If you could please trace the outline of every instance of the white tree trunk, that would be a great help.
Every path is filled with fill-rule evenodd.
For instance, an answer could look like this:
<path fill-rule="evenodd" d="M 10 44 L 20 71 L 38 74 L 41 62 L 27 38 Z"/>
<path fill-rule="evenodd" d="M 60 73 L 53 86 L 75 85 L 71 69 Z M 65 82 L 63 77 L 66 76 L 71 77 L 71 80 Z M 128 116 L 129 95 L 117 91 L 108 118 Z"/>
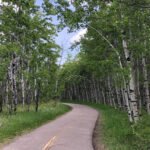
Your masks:
<path fill-rule="evenodd" d="M 24 108 L 25 102 L 25 81 L 23 71 L 23 67 L 24 67 L 23 63 L 24 63 L 22 58 L 21 63 L 21 68 L 20 68 L 22 72 L 21 73 L 21 87 L 22 101 L 22 105 Z M 24 53 L 24 49 L 23 47 L 23 51 Z M 27 61 L 27 65 L 28 67 L 28 63 Z M 29 72 L 28 68 L 27 69 Z"/>
<path fill-rule="evenodd" d="M 37 81 L 38 80 L 34 79 L 34 94 L 35 100 L 36 102 L 37 92 Z"/>
<path fill-rule="evenodd" d="M 126 83 L 124 81 L 124 88 L 125 86 L 126 88 L 124 90 L 124 94 L 127 108 L 129 121 L 132 122 L 133 122 L 132 112 L 130 103 L 129 98 L 130 100 L 129 96 L 128 92 L 129 94 L 128 90 L 129 91 L 127 87 L 126 87 Z"/>
<path fill-rule="evenodd" d="M 112 94 L 112 90 L 110 82 L 110 77 L 108 77 L 108 86 L 110 98 L 110 105 L 114 107 L 116 109 L 117 108 L 116 105 L 113 93 Z"/>
<path fill-rule="evenodd" d="M 117 101 L 119 108 L 121 108 L 121 102 L 119 94 L 119 90 L 118 89 L 117 84 L 115 84 L 115 89 L 116 93 Z"/>
<path fill-rule="evenodd" d="M 103 90 L 102 88 L 102 93 L 104 105 L 106 104 L 106 100 L 105 95 Z"/>
<path fill-rule="evenodd" d="M 86 102 L 87 101 L 89 100 L 87 90 L 86 84 L 84 79 L 84 86 L 86 98 Z"/>
<path fill-rule="evenodd" d="M 6 85 L 6 90 L 5 88 L 6 91 L 5 102 L 8 109 L 9 111 L 9 99 L 8 94 L 9 96 L 9 88 L 8 87 L 9 83 L 7 78 Z"/>
<path fill-rule="evenodd" d="M 24 108 L 25 102 L 25 84 L 23 72 L 21 76 L 23 77 L 21 77 L 21 81 L 22 93 L 22 104 Z"/>
<path fill-rule="evenodd" d="M 139 120 L 139 115 L 137 101 L 135 91 L 135 76 L 133 68 L 132 70 L 133 65 L 131 59 L 131 57 L 129 51 L 127 47 L 127 43 L 126 40 L 122 39 L 124 40 L 122 42 L 125 55 L 128 67 L 129 67 L 129 79 L 130 77 L 129 84 L 129 89 L 130 101 L 131 105 L 130 103 L 131 109 L 132 117 L 135 123 Z"/>
<path fill-rule="evenodd" d="M 97 104 L 98 102 L 98 96 L 97 93 L 98 95 L 96 88 L 97 90 L 96 85 L 96 83 L 94 78 L 92 78 L 93 84 L 93 86 L 94 98 Z"/>
<path fill-rule="evenodd" d="M 140 85 L 140 81 L 139 83 L 140 79 L 140 72 L 139 67 L 136 67 L 136 90 L 138 103 L 139 113 L 139 117 L 142 113 L 142 103 L 141 98 Z M 139 61 L 137 58 L 137 66 L 139 66 Z"/>
<path fill-rule="evenodd" d="M 150 113 L 150 101 L 149 88 L 148 77 L 146 65 L 146 61 L 144 55 L 142 58 L 143 69 L 144 79 L 145 96 L 146 103 L 147 107 L 147 111 L 149 115 Z"/>

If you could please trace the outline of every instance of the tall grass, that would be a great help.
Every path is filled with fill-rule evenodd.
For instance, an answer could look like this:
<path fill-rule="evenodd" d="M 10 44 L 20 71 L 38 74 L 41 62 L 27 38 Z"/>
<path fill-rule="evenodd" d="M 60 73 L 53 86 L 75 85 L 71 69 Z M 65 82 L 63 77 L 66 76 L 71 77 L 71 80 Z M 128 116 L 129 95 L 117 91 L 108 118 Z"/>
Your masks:
<path fill-rule="evenodd" d="M 43 125 L 42 124 L 54 119 L 58 116 L 70 110 L 70 108 L 69 107 L 59 103 L 57 103 L 49 102 L 51 103 L 41 104 L 38 112 L 35 112 L 33 106 L 30 108 L 30 112 L 25 111 L 21 111 L 23 110 L 20 105 L 17 113 L 12 115 L 9 115 L 6 113 L 5 112 L 0 114 L 0 143 L 4 142 L 4 141 L 14 137 L 28 131 L 41 125 Z"/>
<path fill-rule="evenodd" d="M 108 106 L 97 104 L 86 104 L 100 111 L 100 125 L 102 126 L 99 130 L 97 135 L 99 136 L 103 136 L 101 138 L 106 146 L 108 150 L 150 150 L 150 116 L 144 114 L 140 121 L 136 124 L 133 124 L 129 123 L 127 115 L 127 113 L 119 110 L 115 110 L 114 108 Z"/>

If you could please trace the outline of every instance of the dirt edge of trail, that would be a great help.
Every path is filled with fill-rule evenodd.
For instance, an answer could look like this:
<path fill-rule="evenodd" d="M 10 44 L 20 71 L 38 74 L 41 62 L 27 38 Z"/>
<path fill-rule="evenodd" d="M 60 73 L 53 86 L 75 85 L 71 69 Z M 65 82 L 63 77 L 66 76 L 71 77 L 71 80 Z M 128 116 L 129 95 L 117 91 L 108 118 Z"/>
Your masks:
<path fill-rule="evenodd" d="M 97 119 L 93 133 L 93 142 L 92 140 L 93 144 L 94 150 L 107 150 L 105 146 L 102 141 L 102 125 L 100 113 Z"/>

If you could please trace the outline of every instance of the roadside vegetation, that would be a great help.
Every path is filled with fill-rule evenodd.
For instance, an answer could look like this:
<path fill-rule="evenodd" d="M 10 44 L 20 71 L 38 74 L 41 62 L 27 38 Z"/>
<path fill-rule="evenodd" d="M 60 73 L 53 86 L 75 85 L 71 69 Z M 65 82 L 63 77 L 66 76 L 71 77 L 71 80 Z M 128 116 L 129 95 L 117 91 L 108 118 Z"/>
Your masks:
<path fill-rule="evenodd" d="M 39 105 L 46 99 L 55 99 L 60 98 L 61 100 L 70 99 L 71 101 L 90 102 L 95 103 L 94 107 L 101 110 L 102 116 L 102 123 L 104 140 L 110 149 L 116 149 L 127 150 L 131 149 L 144 150 L 150 149 L 149 143 L 150 135 L 150 23 L 149 25 L 150 17 L 150 4 L 149 0 L 122 0 L 104 1 L 96 0 L 73 0 L 69 1 L 67 0 L 57 1 L 43 0 L 41 6 L 37 6 L 35 0 L 4 0 L 0 4 L 0 98 L 0 140 L 16 135 L 23 129 L 31 128 L 36 126 L 47 120 L 48 116 L 51 116 L 44 105 Z M 58 61 L 62 59 L 59 55 L 64 53 L 54 40 L 58 32 L 66 27 L 70 33 L 79 30 L 87 32 L 79 40 L 72 44 L 71 49 L 79 49 L 79 53 L 74 60 L 70 60 L 61 66 Z M 60 108 L 56 105 L 55 110 L 52 115 L 57 116 L 57 109 Z M 54 15 L 58 20 L 58 26 L 53 21 Z M 24 109 L 30 112 L 23 112 Z M 30 125 L 25 121 L 29 121 Z M 50 109 L 54 107 L 47 107 Z"/>
<path fill-rule="evenodd" d="M 105 150 L 149 150 L 150 148 L 150 120 L 150 116 L 145 113 L 144 114 L 136 125 L 129 122 L 127 117 L 126 112 L 118 110 L 106 105 L 98 104 L 87 103 L 85 104 L 96 109 L 100 112 L 100 116 L 97 122 L 94 135 L 95 140 L 94 144 L 96 148 L 95 150 L 99 150 L 98 148 L 104 144 Z"/>
<path fill-rule="evenodd" d="M 14 137 L 22 134 L 25 132 L 27 132 L 34 128 L 35 128 L 47 122 L 52 120 L 70 110 L 70 107 L 59 103 L 54 102 L 50 102 L 48 103 L 44 103 L 40 105 L 38 113 L 34 111 L 34 107 L 35 106 L 31 105 L 30 112 L 27 112 L 25 109 L 23 112 L 22 106 L 18 106 L 18 110 L 17 114 L 10 115 L 9 116 L 7 112 L 3 111 L 4 112 L 0 114 L 0 143 L 6 142 Z"/>

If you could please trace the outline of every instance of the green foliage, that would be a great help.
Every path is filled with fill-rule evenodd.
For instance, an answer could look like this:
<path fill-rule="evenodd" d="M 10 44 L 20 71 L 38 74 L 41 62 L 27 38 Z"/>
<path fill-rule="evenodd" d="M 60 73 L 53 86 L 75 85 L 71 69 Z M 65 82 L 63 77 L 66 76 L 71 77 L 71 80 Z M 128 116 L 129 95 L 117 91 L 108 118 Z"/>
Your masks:
<path fill-rule="evenodd" d="M 128 69 L 124 63 L 122 62 L 124 69 L 122 72 L 119 69 L 119 62 L 115 51 L 117 51 L 120 56 L 123 62 L 125 58 L 122 54 L 123 49 L 122 46 L 122 31 L 125 31 L 125 36 L 128 41 L 128 47 L 135 59 L 136 58 L 141 57 L 141 53 L 145 53 L 145 49 L 144 42 L 146 40 L 148 45 L 150 38 L 144 38 L 149 35 L 148 25 L 145 19 L 147 18 L 149 13 L 147 9 L 142 9 L 142 12 L 139 8 L 147 5 L 147 1 L 145 1 L 141 4 L 139 1 L 135 1 L 132 5 L 132 1 L 126 1 L 120 2 L 116 0 L 114 1 L 97 1 L 99 0 L 91 1 L 79 1 L 73 1 L 70 9 L 68 3 L 66 6 L 66 1 L 58 2 L 56 8 L 62 8 L 58 9 L 58 13 L 61 18 L 61 20 L 68 28 L 69 26 L 71 31 L 73 29 L 87 27 L 88 31 L 85 37 L 81 41 L 81 52 L 83 52 L 84 57 L 80 57 L 89 64 L 87 66 L 93 69 L 92 71 L 98 74 L 103 73 L 108 75 L 107 70 L 116 76 L 119 71 L 123 75 L 128 79 L 128 74 L 127 76 Z M 65 16 L 64 11 L 69 12 L 70 11 L 69 15 Z M 115 50 L 110 47 L 111 43 L 115 49 Z M 108 41 L 104 40 L 105 37 Z M 95 67 L 95 72 L 94 70 Z"/>
<path fill-rule="evenodd" d="M 146 150 L 149 148 L 150 144 L 150 130 L 149 126 L 150 124 L 149 119 L 150 121 L 150 116 L 149 116 L 145 114 L 138 123 L 139 124 L 134 125 L 130 124 L 127 117 L 126 112 L 120 111 L 108 106 L 96 104 L 88 104 L 88 105 L 93 107 L 100 111 L 100 120 L 102 128 L 100 128 L 99 135 L 103 140 L 104 143 L 109 150 Z"/>
<path fill-rule="evenodd" d="M 56 28 L 54 24 L 53 26 L 52 20 L 52 16 L 55 14 L 54 11 L 53 3 L 49 3 L 47 0 L 43 1 L 43 5 L 40 7 L 35 4 L 35 0 L 30 0 L 22 1 L 24 0 L 19 1 L 15 0 L 11 1 L 5 0 L 1 3 L 0 22 L 1 22 L 0 27 L 0 65 L 1 63 L 0 70 L 0 80 L 6 85 L 11 82 L 8 76 L 11 66 L 12 61 L 14 61 L 12 56 L 15 54 L 17 59 L 15 61 L 17 67 L 16 68 L 15 72 L 17 83 L 17 89 L 21 89 L 21 90 L 18 90 L 18 100 L 21 96 L 22 85 L 22 77 L 24 81 L 25 90 L 30 91 L 30 97 L 34 97 L 34 90 L 39 89 L 41 100 L 45 97 L 53 97 L 54 92 L 50 89 L 55 88 L 56 73 L 57 67 L 58 69 L 57 62 L 57 58 L 59 57 L 59 53 L 60 47 L 55 43 L 54 38 L 56 35 Z M 11 95 L 10 88 L 7 94 L 6 90 L 4 95 Z M 27 93 L 24 92 L 26 97 L 28 97 Z M 11 101 L 11 97 L 9 97 L 9 101 Z M 36 80 L 37 84 L 34 84 Z M 48 11 L 48 14 L 45 12 Z M 8 81 L 9 83 L 5 83 Z M 10 87 L 10 85 L 7 86 Z"/>

